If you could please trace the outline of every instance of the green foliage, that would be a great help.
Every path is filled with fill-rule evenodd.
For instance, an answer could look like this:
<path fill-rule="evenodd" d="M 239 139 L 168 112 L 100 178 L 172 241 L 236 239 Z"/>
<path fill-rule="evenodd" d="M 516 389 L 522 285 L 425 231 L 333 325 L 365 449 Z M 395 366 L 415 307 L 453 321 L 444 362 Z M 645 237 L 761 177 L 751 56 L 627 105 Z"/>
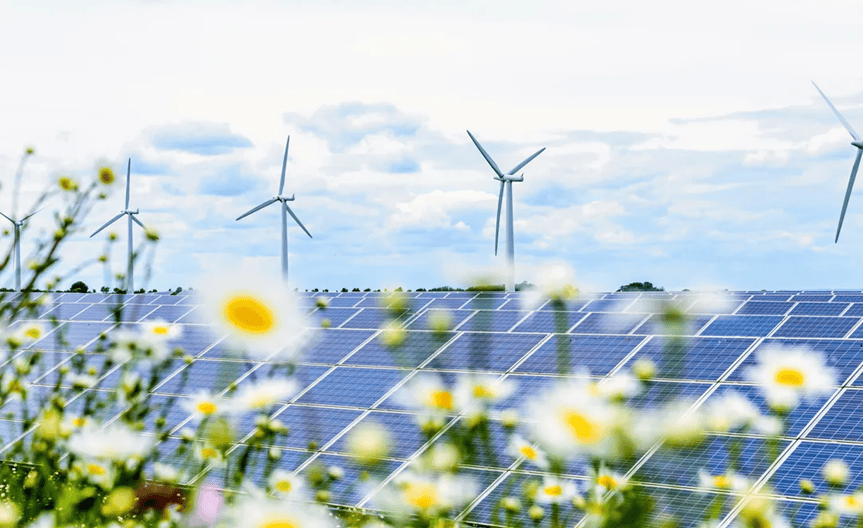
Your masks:
<path fill-rule="evenodd" d="M 649 280 L 644 282 L 633 282 L 622 286 L 618 288 L 617 292 L 645 291 L 664 291 L 664 287 L 655 287 Z"/>
<path fill-rule="evenodd" d="M 69 292 L 78 293 L 87 293 L 89 290 L 88 286 L 82 281 L 77 281 L 70 286 Z"/>

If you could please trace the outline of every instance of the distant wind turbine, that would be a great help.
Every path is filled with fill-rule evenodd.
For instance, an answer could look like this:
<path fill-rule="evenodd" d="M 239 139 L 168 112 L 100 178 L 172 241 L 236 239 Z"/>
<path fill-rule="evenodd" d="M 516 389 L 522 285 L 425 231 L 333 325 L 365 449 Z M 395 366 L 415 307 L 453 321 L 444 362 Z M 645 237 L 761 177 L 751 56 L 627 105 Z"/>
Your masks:
<path fill-rule="evenodd" d="M 14 227 L 14 247 L 15 269 L 15 288 L 19 293 L 21 290 L 21 260 L 20 237 L 20 232 L 26 220 L 42 210 L 40 209 L 17 221 L 1 212 L 0 213 L 3 217 L 13 223 Z"/>
<path fill-rule="evenodd" d="M 311 239 L 313 237 L 288 205 L 287 202 L 295 200 L 295 194 L 290 197 L 282 195 L 284 189 L 286 166 L 290 136 L 288 136 L 284 155 L 278 194 L 269 200 L 264 202 L 238 217 L 237 221 L 276 202 L 280 202 L 284 205 L 281 209 L 282 223 L 282 273 L 284 282 L 288 283 L 288 249 L 287 226 L 287 215 L 288 213 Z"/>
<path fill-rule="evenodd" d="M 500 181 L 500 187 L 497 210 L 495 234 L 495 256 L 497 254 L 501 213 L 504 192 L 506 188 L 507 202 L 507 262 L 508 266 L 507 291 L 515 291 L 513 213 L 512 182 L 523 182 L 523 174 L 516 178 L 515 174 L 545 150 L 545 146 L 517 165 L 506 174 L 502 173 L 498 166 L 468 129 L 467 133 L 482 155 L 497 175 L 493 178 Z"/>
<path fill-rule="evenodd" d="M 131 159 L 129 159 L 127 166 L 126 191 L 125 194 L 125 208 L 116 216 L 110 220 L 92 234 L 90 236 L 91 238 L 125 215 L 128 215 L 128 261 L 126 279 L 126 291 L 130 294 L 134 294 L 133 277 L 133 237 L 132 228 L 133 222 L 137 224 L 146 231 L 145 227 L 134 215 L 140 214 L 138 209 L 133 211 L 129 209 L 130 195 L 130 173 Z"/>
<path fill-rule="evenodd" d="M 857 154 L 852 169 L 841 212 L 834 243 L 837 243 L 850 197 L 861 160 L 863 156 L 863 141 L 818 86 L 812 80 L 812 84 L 824 99 L 839 120 L 850 134 L 854 140 L 850 144 L 857 148 Z"/>

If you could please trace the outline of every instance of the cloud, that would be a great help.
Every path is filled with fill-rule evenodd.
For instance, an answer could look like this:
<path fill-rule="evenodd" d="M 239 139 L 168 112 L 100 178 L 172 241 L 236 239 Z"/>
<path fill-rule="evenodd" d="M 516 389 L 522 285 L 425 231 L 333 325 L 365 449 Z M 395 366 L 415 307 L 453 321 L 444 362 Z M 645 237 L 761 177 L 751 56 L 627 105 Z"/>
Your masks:
<path fill-rule="evenodd" d="M 395 204 L 395 210 L 387 220 L 388 230 L 395 231 L 408 229 L 425 231 L 435 229 L 454 229 L 462 231 L 469 230 L 468 225 L 460 218 L 452 218 L 459 212 L 485 208 L 491 210 L 496 201 L 491 195 L 481 192 L 468 190 L 454 191 L 442 191 L 438 190 L 428 193 L 420 194 L 407 201 Z"/>
<path fill-rule="evenodd" d="M 149 131 L 150 143 L 158 150 L 180 151 L 195 154 L 201 156 L 212 156 L 230 153 L 237 149 L 252 147 L 252 142 L 243 135 L 232 132 L 229 124 L 224 124 L 205 122 L 187 122 L 183 123 L 162 126 Z"/>
<path fill-rule="evenodd" d="M 205 195 L 214 195 L 228 197 L 234 197 L 243 195 L 250 192 L 258 190 L 261 185 L 262 180 L 257 177 L 244 174 L 244 168 L 238 164 L 233 164 L 226 167 L 215 169 L 211 175 L 203 176 L 200 180 L 197 189 L 197 193 Z"/>
<path fill-rule="evenodd" d="M 397 138 L 408 138 L 414 136 L 422 125 L 422 121 L 416 117 L 405 114 L 389 103 L 378 103 L 347 102 L 336 105 L 322 106 L 308 118 L 291 113 L 285 115 L 285 122 L 298 126 L 301 130 L 315 134 L 326 139 L 332 152 L 339 153 L 357 145 L 367 136 L 379 134 Z"/>

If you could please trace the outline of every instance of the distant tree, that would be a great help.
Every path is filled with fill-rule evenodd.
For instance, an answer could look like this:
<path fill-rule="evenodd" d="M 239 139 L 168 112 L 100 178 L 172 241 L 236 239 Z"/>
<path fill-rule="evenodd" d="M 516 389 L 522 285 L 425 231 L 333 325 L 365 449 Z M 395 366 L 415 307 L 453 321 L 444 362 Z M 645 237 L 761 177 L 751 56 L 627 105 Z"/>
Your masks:
<path fill-rule="evenodd" d="M 116 287 L 114 288 L 113 289 L 113 293 L 116 294 L 125 294 L 126 292 L 126 290 Z"/>
<path fill-rule="evenodd" d="M 427 290 L 424 288 L 417 288 L 416 291 L 419 292 L 424 292 Z"/>
<path fill-rule="evenodd" d="M 370 292 L 372 290 L 369 288 L 367 288 L 362 291 L 366 292 Z"/>
<path fill-rule="evenodd" d="M 173 291 L 172 291 L 171 295 L 178 295 L 183 290 L 182 287 L 178 287 Z"/>
<path fill-rule="evenodd" d="M 341 292 L 348 292 L 348 289 L 344 287 L 341 290 Z"/>
<path fill-rule="evenodd" d="M 110 288 L 107 286 L 103 286 L 100 288 L 100 292 L 104 294 L 108 294 L 110 292 Z"/>
<path fill-rule="evenodd" d="M 622 286 L 616 291 L 620 292 L 641 291 L 664 291 L 664 287 L 655 287 L 649 280 L 644 282 L 633 282 Z"/>
<path fill-rule="evenodd" d="M 394 289 L 394 292 L 403 292 L 403 291 L 402 287 L 398 287 Z"/>
<path fill-rule="evenodd" d="M 327 289 L 323 289 L 323 292 L 329 293 L 329 290 Z"/>
<path fill-rule="evenodd" d="M 360 289 L 355 287 L 355 288 L 352 289 L 352 292 L 360 292 Z"/>
<path fill-rule="evenodd" d="M 86 293 L 89 291 L 89 287 L 82 281 L 78 281 L 73 283 L 68 292 L 81 293 Z"/>
<path fill-rule="evenodd" d="M 320 291 L 316 288 L 315 288 L 310 291 L 314 292 L 316 292 Z"/>
<path fill-rule="evenodd" d="M 133 293 L 137 294 L 141 294 L 146 293 L 145 289 L 141 288 L 140 289 L 133 292 Z"/>

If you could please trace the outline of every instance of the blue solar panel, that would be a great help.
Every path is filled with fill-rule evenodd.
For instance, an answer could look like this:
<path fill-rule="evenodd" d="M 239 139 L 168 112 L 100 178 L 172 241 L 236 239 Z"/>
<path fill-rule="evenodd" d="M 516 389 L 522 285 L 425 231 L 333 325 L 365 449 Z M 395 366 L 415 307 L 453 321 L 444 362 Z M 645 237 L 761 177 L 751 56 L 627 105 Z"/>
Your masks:
<path fill-rule="evenodd" d="M 314 326 L 321 326 L 325 320 L 329 322 L 328 327 L 337 328 L 360 312 L 360 309 L 356 308 L 329 308 L 325 310 L 320 310 L 313 313 L 312 318 Z M 379 310 L 375 310 L 374 313 L 378 314 Z M 358 322 L 363 320 L 361 318 Z"/>
<path fill-rule="evenodd" d="M 863 445 L 842 444 L 806 441 L 802 441 L 791 453 L 783 464 L 776 470 L 770 482 L 777 492 L 790 497 L 805 497 L 800 488 L 800 479 L 809 479 L 815 484 L 816 494 L 822 494 L 831 491 L 822 478 L 822 468 L 830 460 L 836 459 L 845 461 L 851 469 L 863 467 Z M 849 474 L 848 490 L 857 489 L 863 482 L 863 472 L 852 470 Z"/>
<path fill-rule="evenodd" d="M 466 309 L 460 310 L 432 309 L 434 310 L 425 311 L 406 325 L 406 329 L 417 330 L 425 330 L 429 329 L 430 316 L 432 321 L 443 317 L 447 317 L 451 320 L 450 328 L 455 328 L 463 322 L 469 317 L 474 314 L 474 311 Z"/>
<path fill-rule="evenodd" d="M 773 345 L 794 346 L 805 346 L 824 353 L 828 365 L 837 369 L 840 382 L 848 378 L 854 371 L 860 363 L 862 358 L 863 342 L 847 340 L 827 339 L 775 339 L 771 338 L 763 341 L 759 348 Z M 732 375 L 730 379 L 743 380 L 742 374 L 745 368 L 755 363 L 757 356 L 757 348 L 756 352 L 747 357 Z"/>
<path fill-rule="evenodd" d="M 182 306 L 162 305 L 157 307 L 152 307 L 153 309 L 137 320 L 146 320 L 161 319 L 170 323 L 174 323 L 186 314 L 191 311 L 191 308 L 187 306 Z"/>
<path fill-rule="evenodd" d="M 371 341 L 345 360 L 343 364 L 408 368 L 412 369 L 417 367 L 444 345 L 455 334 L 449 333 L 440 334 L 424 331 L 408 333 L 404 343 L 399 348 L 390 348 L 381 343 L 380 339 Z"/>
<path fill-rule="evenodd" d="M 182 369 L 156 388 L 157 392 L 167 394 L 193 394 L 199 390 L 206 389 L 216 393 L 222 391 L 237 380 L 254 366 L 252 362 L 198 359 L 194 361 L 186 367 Z"/>
<path fill-rule="evenodd" d="M 569 371 L 574 373 L 586 368 L 593 375 L 605 375 L 618 364 L 637 346 L 645 339 L 641 336 L 599 336 L 561 335 L 553 337 L 539 348 L 515 370 L 520 373 L 530 373 L 553 374 L 558 372 L 558 338 L 565 339 L 568 345 L 570 358 Z"/>
<path fill-rule="evenodd" d="M 424 305 L 424 308 L 429 309 L 446 309 L 453 310 L 461 308 L 471 308 L 471 302 L 469 298 L 449 297 L 446 298 L 438 299 L 433 299 L 429 303 Z"/>
<path fill-rule="evenodd" d="M 404 460 L 409 458 L 428 441 L 418 426 L 417 417 L 413 414 L 398 412 L 372 411 L 355 427 L 359 427 L 365 424 L 375 424 L 386 429 L 392 439 L 392 450 L 389 457 Z M 350 430 L 346 435 L 342 436 L 328 451 L 348 453 L 347 440 L 350 435 Z"/>
<path fill-rule="evenodd" d="M 810 315 L 837 316 L 843 313 L 849 305 L 849 303 L 814 302 L 813 302 L 799 302 L 790 313 L 789 315 Z"/>
<path fill-rule="evenodd" d="M 580 310 L 584 312 L 624 312 L 627 307 L 633 304 L 633 299 L 599 299 L 591 301 Z"/>
<path fill-rule="evenodd" d="M 365 308 L 339 326 L 345 328 L 372 329 L 380 328 L 385 322 L 390 320 L 390 315 L 388 311 L 384 309 Z"/>
<path fill-rule="evenodd" d="M 82 303 L 64 303 L 55 303 L 54 307 L 40 316 L 40 319 L 56 319 L 62 321 L 70 320 L 71 318 L 89 307 L 90 305 Z"/>
<path fill-rule="evenodd" d="M 652 314 L 647 320 L 636 328 L 632 333 L 638 335 L 666 335 L 677 332 L 677 325 L 671 325 L 663 323 L 661 314 Z M 709 315 L 701 315 L 688 318 L 684 325 L 683 335 L 693 335 L 699 332 L 713 317 Z"/>
<path fill-rule="evenodd" d="M 368 368 L 350 367 L 337 367 L 295 401 L 299 403 L 336 405 L 335 406 L 367 408 L 371 406 L 389 391 L 403 378 L 404 374 L 400 371 Z"/>
<path fill-rule="evenodd" d="M 831 301 L 834 297 L 832 293 L 816 293 L 818 292 L 807 293 L 803 292 L 794 296 L 789 300 L 792 302 L 827 302 Z"/>
<path fill-rule="evenodd" d="M 825 396 L 812 401 L 802 400 L 795 408 L 790 410 L 785 419 L 785 430 L 782 436 L 796 438 L 815 416 L 827 400 Z M 761 413 L 766 415 L 772 412 L 758 387 L 723 383 L 706 401 L 704 405 L 709 405 L 727 391 L 736 391 L 747 398 L 756 405 Z M 758 431 L 748 431 L 749 435 L 759 435 Z"/>
<path fill-rule="evenodd" d="M 590 313 L 570 330 L 572 333 L 587 334 L 627 334 L 640 325 L 646 316 L 642 314 L 593 313 Z"/>
<path fill-rule="evenodd" d="M 572 300 L 566 301 L 564 305 L 565 309 L 564 311 L 580 311 L 586 305 L 591 301 L 585 300 L 576 299 Z M 556 311 L 560 308 L 556 304 L 549 302 L 541 306 L 539 310 L 546 311 Z M 517 309 L 510 304 L 506 309 Z"/>
<path fill-rule="evenodd" d="M 856 316 L 858 317 L 863 316 L 863 302 L 860 302 L 851 304 L 849 308 L 842 315 L 849 316 Z"/>
<path fill-rule="evenodd" d="M 309 347 L 302 353 L 301 360 L 311 363 L 337 364 L 376 332 L 369 330 L 321 329 L 315 332 Z"/>
<path fill-rule="evenodd" d="M 742 315 L 786 315 L 788 311 L 792 308 L 793 303 L 783 302 L 774 302 L 750 300 L 741 306 L 740 309 L 735 314 Z"/>
<path fill-rule="evenodd" d="M 528 315 L 530 312 L 507 310 L 478 310 L 470 320 L 459 329 L 462 330 L 502 332 L 507 332 Z"/>
<path fill-rule="evenodd" d="M 852 294 L 844 293 L 837 293 L 831 302 L 844 302 L 859 303 L 863 303 L 863 293 L 856 293 Z"/>
<path fill-rule="evenodd" d="M 742 304 L 741 300 L 735 299 L 730 296 L 726 297 L 724 295 L 718 303 L 716 299 L 705 299 L 699 298 L 687 308 L 686 312 L 693 314 L 732 314 Z"/>
<path fill-rule="evenodd" d="M 351 296 L 349 297 L 342 296 L 329 298 L 322 296 L 322 298 L 327 299 L 327 303 L 329 307 L 334 308 L 340 307 L 345 308 L 354 307 L 358 302 L 362 300 L 362 297 Z"/>
<path fill-rule="evenodd" d="M 785 292 L 783 293 L 765 293 L 752 297 L 752 300 L 765 301 L 788 301 L 791 297 L 793 295 L 800 292 Z"/>
<path fill-rule="evenodd" d="M 842 338 L 859 322 L 860 318 L 846 317 L 791 316 L 772 334 L 776 337 L 808 337 L 831 338 Z"/>
<path fill-rule="evenodd" d="M 784 318 L 781 316 L 763 316 L 719 315 L 715 320 L 702 330 L 700 335 L 705 336 L 747 336 L 760 337 L 768 335 Z"/>
<path fill-rule="evenodd" d="M 631 358 L 630 363 L 644 357 L 649 358 L 655 362 L 658 368 L 657 376 L 661 378 L 698 380 L 699 381 L 715 381 L 754 343 L 755 339 L 737 338 L 694 337 L 677 340 L 671 340 L 654 337 Z"/>
<path fill-rule="evenodd" d="M 517 361 L 523 357 L 543 339 L 544 335 L 511 333 L 507 334 L 499 334 L 475 332 L 466 332 L 441 351 L 426 367 L 430 369 L 457 370 L 476 370 L 500 372 L 507 372 Z"/>
<path fill-rule="evenodd" d="M 863 391 L 854 389 L 847 389 L 845 393 L 841 395 L 822 418 L 818 422 L 813 429 L 807 436 L 808 439 L 827 439 L 845 441 L 863 441 L 863 429 L 861 425 L 860 417 L 863 410 Z"/>
<path fill-rule="evenodd" d="M 565 327 L 564 331 L 568 331 L 571 327 L 587 316 L 587 314 L 576 312 L 546 311 L 537 311 L 532 313 L 515 327 L 514 326 L 513 331 L 522 332 L 529 332 L 552 333 L 556 331 L 557 327 L 557 318 L 561 318 L 563 322 L 562 329 Z"/>
<path fill-rule="evenodd" d="M 319 449 L 332 440 L 363 413 L 358 410 L 343 409 L 291 404 L 275 415 L 290 429 L 290 434 L 280 442 L 280 447 L 287 447 L 301 449 L 310 449 L 314 446 Z"/>

